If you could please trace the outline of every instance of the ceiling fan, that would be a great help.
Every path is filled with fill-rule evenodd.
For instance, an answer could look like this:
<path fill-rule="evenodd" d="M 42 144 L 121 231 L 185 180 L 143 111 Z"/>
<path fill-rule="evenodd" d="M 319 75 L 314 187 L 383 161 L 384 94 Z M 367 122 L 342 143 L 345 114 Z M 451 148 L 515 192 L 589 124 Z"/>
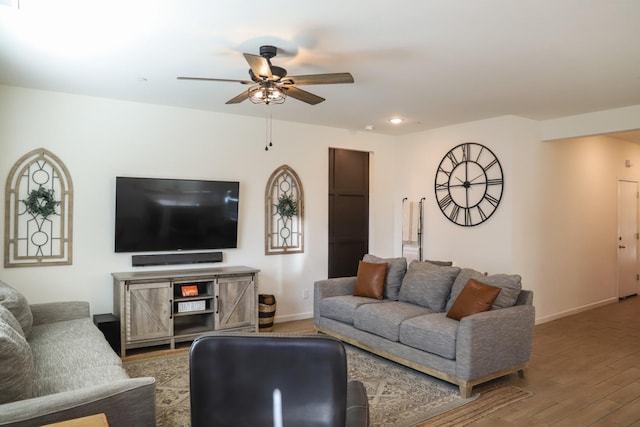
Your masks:
<path fill-rule="evenodd" d="M 271 59 L 277 55 L 277 48 L 270 45 L 260 46 L 260 55 L 245 53 L 243 54 L 250 67 L 249 72 L 250 80 L 241 80 L 197 77 L 177 77 L 177 79 L 188 80 L 234 82 L 253 86 L 225 103 L 227 104 L 236 104 L 248 99 L 254 103 L 273 104 L 283 103 L 287 95 L 291 97 L 311 105 L 315 105 L 326 99 L 296 87 L 303 85 L 331 84 L 354 83 L 353 76 L 349 73 L 333 73 L 293 76 L 287 76 L 287 70 L 271 64 Z"/>

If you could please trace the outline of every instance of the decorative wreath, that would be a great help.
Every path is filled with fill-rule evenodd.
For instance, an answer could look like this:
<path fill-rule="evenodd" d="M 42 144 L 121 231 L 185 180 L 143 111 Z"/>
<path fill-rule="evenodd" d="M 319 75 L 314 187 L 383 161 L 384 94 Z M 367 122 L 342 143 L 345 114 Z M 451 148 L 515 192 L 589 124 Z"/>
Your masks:
<path fill-rule="evenodd" d="M 54 189 L 47 189 L 41 186 L 36 190 L 32 190 L 27 198 L 27 199 L 21 201 L 25 204 L 27 212 L 35 216 L 39 215 L 46 219 L 49 216 L 56 213 L 54 208 L 61 203 L 55 200 L 54 195 Z"/>
<path fill-rule="evenodd" d="M 276 212 L 282 217 L 290 218 L 297 214 L 297 202 L 291 194 L 285 194 L 280 196 L 276 205 Z"/>

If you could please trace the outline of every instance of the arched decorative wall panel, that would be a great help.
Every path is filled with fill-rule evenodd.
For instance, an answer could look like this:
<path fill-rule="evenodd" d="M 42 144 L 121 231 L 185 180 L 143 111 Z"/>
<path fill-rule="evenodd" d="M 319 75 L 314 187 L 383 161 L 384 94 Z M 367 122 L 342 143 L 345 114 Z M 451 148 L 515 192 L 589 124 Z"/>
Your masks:
<path fill-rule="evenodd" d="M 64 265 L 72 264 L 73 184 L 68 170 L 59 158 L 44 148 L 39 148 L 28 153 L 18 160 L 11 170 L 7 179 L 5 191 L 5 230 L 4 263 L 5 267 Z"/>
<path fill-rule="evenodd" d="M 302 184 L 296 172 L 287 165 L 282 165 L 272 173 L 265 190 L 265 255 L 300 253 L 304 252 L 304 196 Z"/>

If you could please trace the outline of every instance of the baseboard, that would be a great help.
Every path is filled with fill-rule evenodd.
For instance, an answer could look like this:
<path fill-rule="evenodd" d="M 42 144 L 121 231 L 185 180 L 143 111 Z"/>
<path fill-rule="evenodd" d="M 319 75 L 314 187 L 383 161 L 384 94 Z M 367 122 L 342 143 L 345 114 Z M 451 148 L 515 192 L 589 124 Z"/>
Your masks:
<path fill-rule="evenodd" d="M 276 311 L 276 315 L 274 319 L 274 323 L 279 323 L 291 321 L 308 319 L 313 317 L 313 313 L 311 312 L 294 314 L 281 316 L 278 316 Z"/>
<path fill-rule="evenodd" d="M 586 311 L 617 302 L 619 298 L 615 297 L 604 300 L 590 304 L 568 310 L 551 315 L 538 318 L 536 318 L 535 323 L 537 325 L 555 320 L 566 317 Z"/>

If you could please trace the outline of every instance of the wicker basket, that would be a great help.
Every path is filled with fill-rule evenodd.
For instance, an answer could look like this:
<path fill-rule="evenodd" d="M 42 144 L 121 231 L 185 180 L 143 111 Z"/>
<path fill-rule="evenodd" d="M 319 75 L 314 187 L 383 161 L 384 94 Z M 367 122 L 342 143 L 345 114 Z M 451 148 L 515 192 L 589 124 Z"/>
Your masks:
<path fill-rule="evenodd" d="M 276 300 L 274 295 L 260 294 L 259 297 L 259 332 L 271 332 L 273 328 L 274 320 L 276 309 Z"/>

